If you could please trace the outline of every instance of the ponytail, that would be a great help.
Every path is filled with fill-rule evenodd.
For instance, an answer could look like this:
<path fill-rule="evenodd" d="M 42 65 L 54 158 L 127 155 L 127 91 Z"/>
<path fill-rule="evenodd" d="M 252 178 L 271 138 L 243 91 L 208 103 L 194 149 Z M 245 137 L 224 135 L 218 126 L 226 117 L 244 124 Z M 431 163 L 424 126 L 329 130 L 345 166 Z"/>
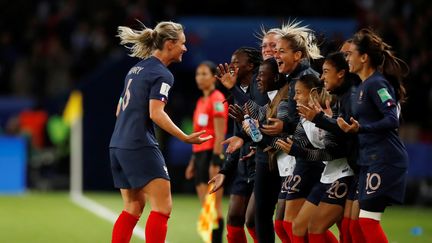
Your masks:
<path fill-rule="evenodd" d="M 120 44 L 123 45 L 130 50 L 130 56 L 145 59 L 149 57 L 156 49 L 162 50 L 164 46 L 165 41 L 171 40 L 175 41 L 179 39 L 179 34 L 183 32 L 183 26 L 180 24 L 168 21 L 164 21 L 166 22 L 161 22 L 153 29 L 147 27 L 142 24 L 143 30 L 134 30 L 128 27 L 122 26 L 118 26 L 118 33 L 117 37 L 121 38 Z"/>
<path fill-rule="evenodd" d="M 358 50 L 360 54 L 367 54 L 370 61 L 370 65 L 374 68 L 378 70 L 383 74 L 393 87 L 395 91 L 397 99 L 400 103 L 404 102 L 406 98 L 406 91 L 404 87 L 402 82 L 404 78 L 408 75 L 409 70 L 408 66 L 405 62 L 394 55 L 391 49 L 391 46 L 384 42 L 381 37 L 380 37 L 370 29 L 362 29 L 355 34 L 353 38 L 353 44 L 356 45 Z"/>
<path fill-rule="evenodd" d="M 383 50 L 383 56 L 384 60 L 381 68 L 384 75 L 393 87 L 395 91 L 397 99 L 400 103 L 404 103 L 406 100 L 406 90 L 402 82 L 404 78 L 408 75 L 409 69 L 408 65 L 404 61 L 393 55 L 393 53 L 389 49 Z"/>
<path fill-rule="evenodd" d="M 154 49 L 154 40 L 157 33 L 153 30 L 149 28 L 145 28 L 141 31 L 132 29 L 128 27 L 122 26 L 118 26 L 118 34 L 117 36 L 121 39 L 120 44 L 123 45 L 130 50 L 130 56 L 144 59 L 149 57 L 152 53 Z M 129 44 L 133 44 L 130 47 Z"/>

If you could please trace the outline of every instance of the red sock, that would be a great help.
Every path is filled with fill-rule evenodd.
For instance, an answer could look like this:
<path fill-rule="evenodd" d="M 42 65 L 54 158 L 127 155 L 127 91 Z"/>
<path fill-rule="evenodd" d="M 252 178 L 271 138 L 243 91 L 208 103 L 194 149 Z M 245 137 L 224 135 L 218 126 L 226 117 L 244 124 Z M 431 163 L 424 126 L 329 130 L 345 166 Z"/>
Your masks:
<path fill-rule="evenodd" d="M 129 242 L 134 228 L 136 224 L 139 219 L 139 217 L 133 215 L 125 211 L 122 211 L 122 212 L 117 219 L 114 225 L 112 233 L 112 243 L 127 243 Z"/>
<path fill-rule="evenodd" d="M 299 236 L 293 235 L 293 239 L 292 242 L 295 243 L 306 243 L 305 238 L 305 236 Z"/>
<path fill-rule="evenodd" d="M 283 224 L 284 221 L 282 220 L 275 220 L 275 224 L 274 225 L 275 231 L 279 238 L 281 239 L 282 243 L 291 243 L 291 242 L 290 238 L 288 234 L 285 230 Z"/>
<path fill-rule="evenodd" d="M 355 220 L 351 219 L 350 222 L 349 226 L 349 230 L 351 237 L 353 243 L 365 243 L 366 241 L 359 223 L 359 220 Z"/>
<path fill-rule="evenodd" d="M 325 238 L 327 243 L 337 243 L 339 242 L 333 233 L 329 230 L 328 230 L 323 234 L 325 234 Z"/>
<path fill-rule="evenodd" d="M 321 234 L 315 234 L 309 233 L 308 236 L 309 242 L 312 243 L 326 243 L 326 237 L 325 233 Z"/>
<path fill-rule="evenodd" d="M 289 238 L 292 243 L 293 241 L 292 226 L 292 222 L 287 221 L 283 221 L 283 227 Z"/>
<path fill-rule="evenodd" d="M 367 234 L 362 234 L 364 235 L 366 240 L 365 242 L 388 243 L 388 240 L 380 224 L 380 221 L 368 218 L 359 218 L 359 223 L 361 227 L 362 232 L 367 232 Z"/>
<path fill-rule="evenodd" d="M 167 228 L 167 223 L 169 216 L 155 211 L 151 211 L 146 223 L 145 233 L 146 235 L 146 243 L 164 243 L 166 238 Z"/>
<path fill-rule="evenodd" d="M 244 227 L 239 227 L 228 225 L 227 226 L 227 237 L 228 243 L 247 243 L 247 240 L 246 235 L 244 229 Z"/>
<path fill-rule="evenodd" d="M 254 243 L 258 243 L 258 240 L 256 234 L 255 227 L 247 227 L 247 229 L 252 238 L 253 238 L 254 242 Z"/>
<path fill-rule="evenodd" d="M 350 232 L 350 225 L 351 219 L 347 217 L 344 217 L 341 222 L 339 230 L 340 236 L 340 243 L 350 243 L 352 242 Z"/>

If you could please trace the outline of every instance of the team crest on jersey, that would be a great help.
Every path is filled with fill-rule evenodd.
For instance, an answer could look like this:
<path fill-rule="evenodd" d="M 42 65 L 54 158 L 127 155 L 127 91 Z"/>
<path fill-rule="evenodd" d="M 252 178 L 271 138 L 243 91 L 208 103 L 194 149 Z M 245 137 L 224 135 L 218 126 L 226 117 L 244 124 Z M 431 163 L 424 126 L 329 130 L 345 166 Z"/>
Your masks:
<path fill-rule="evenodd" d="M 222 102 L 216 102 L 214 105 L 214 109 L 218 112 L 220 112 L 224 111 L 224 106 Z"/>
<path fill-rule="evenodd" d="M 163 82 L 161 85 L 160 91 L 160 95 L 161 94 L 165 96 L 168 96 L 169 91 L 171 87 L 169 84 Z"/>

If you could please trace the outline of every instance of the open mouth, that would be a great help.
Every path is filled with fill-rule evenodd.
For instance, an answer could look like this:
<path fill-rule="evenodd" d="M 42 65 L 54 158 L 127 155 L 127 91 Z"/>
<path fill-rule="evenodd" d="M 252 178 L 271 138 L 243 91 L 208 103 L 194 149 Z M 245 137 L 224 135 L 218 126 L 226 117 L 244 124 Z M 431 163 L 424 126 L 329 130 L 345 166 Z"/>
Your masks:
<path fill-rule="evenodd" d="M 283 61 L 278 61 L 277 64 L 279 67 L 283 65 Z"/>

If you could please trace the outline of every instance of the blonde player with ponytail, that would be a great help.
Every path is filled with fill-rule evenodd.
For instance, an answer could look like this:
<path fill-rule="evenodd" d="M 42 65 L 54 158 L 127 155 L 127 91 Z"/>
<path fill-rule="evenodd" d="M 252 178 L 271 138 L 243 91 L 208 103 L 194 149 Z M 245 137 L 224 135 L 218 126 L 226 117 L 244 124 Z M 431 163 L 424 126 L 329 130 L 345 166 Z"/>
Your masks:
<path fill-rule="evenodd" d="M 124 208 L 114 225 L 112 236 L 112 243 L 118 243 L 129 242 L 134 228 L 143 211 L 146 201 L 150 203 L 151 211 L 147 221 L 145 230 L 147 243 L 164 243 L 167 231 L 167 221 L 171 212 L 172 204 L 169 174 L 155 136 L 154 128 L 155 124 L 172 135 L 187 143 L 199 144 L 209 140 L 211 136 L 200 138 L 205 131 L 197 132 L 187 135 L 176 126 L 165 112 L 164 108 L 168 100 L 168 94 L 174 82 L 174 77 L 166 67 L 174 62 L 181 62 L 183 53 L 187 50 L 185 46 L 185 38 L 182 25 L 172 22 L 161 22 L 153 29 L 145 27 L 141 30 L 135 30 L 122 26 L 118 28 L 118 36 L 121 40 L 121 44 L 126 46 L 130 51 L 130 56 L 143 59 L 130 69 L 126 76 L 124 89 L 120 97 L 116 113 L 117 119 L 109 147 L 114 186 L 120 190 L 124 204 Z"/>

